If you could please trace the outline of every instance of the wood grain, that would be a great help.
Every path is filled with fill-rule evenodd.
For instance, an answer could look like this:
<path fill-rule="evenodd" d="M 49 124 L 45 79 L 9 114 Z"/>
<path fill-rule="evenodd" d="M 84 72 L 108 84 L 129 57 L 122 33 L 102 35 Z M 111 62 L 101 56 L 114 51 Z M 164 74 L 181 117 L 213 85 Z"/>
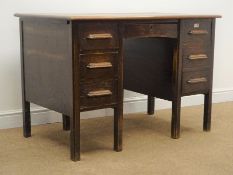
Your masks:
<path fill-rule="evenodd" d="M 23 18 L 51 18 L 67 20 L 132 20 L 139 19 L 143 20 L 154 19 L 182 19 L 211 18 L 221 18 L 221 15 L 208 15 L 198 14 L 200 15 L 194 14 L 186 14 L 166 13 L 159 13 L 153 12 L 155 13 L 102 13 L 82 14 L 70 14 L 48 13 L 50 14 L 42 13 L 31 13 L 33 14 L 16 13 L 15 16 Z"/>

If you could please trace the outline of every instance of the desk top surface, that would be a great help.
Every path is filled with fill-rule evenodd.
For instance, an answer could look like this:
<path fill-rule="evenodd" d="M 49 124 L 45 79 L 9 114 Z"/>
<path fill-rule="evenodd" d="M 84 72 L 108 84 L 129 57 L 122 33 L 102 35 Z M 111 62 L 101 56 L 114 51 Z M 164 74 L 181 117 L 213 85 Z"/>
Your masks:
<path fill-rule="evenodd" d="M 186 14 L 158 13 L 100 13 L 80 14 L 69 14 L 49 13 L 28 13 L 26 14 L 16 13 L 15 16 L 25 18 L 51 18 L 55 19 L 74 20 L 131 20 L 156 19 L 184 19 L 203 18 L 221 18 L 221 16 L 219 15 L 208 15 L 195 14 L 197 15 L 190 14 Z"/>

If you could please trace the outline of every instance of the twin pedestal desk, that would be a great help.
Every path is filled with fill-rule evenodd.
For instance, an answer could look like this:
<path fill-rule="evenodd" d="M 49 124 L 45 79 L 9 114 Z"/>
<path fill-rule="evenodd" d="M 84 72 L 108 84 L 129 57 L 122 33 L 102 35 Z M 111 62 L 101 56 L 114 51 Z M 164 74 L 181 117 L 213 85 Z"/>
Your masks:
<path fill-rule="evenodd" d="M 63 114 L 63 130 L 70 130 L 70 143 L 71 159 L 75 161 L 80 160 L 80 112 L 85 111 L 104 108 L 114 108 L 114 151 L 122 151 L 123 109 L 123 89 L 129 90 L 148 95 L 148 114 L 154 114 L 154 97 L 172 101 L 171 138 L 180 138 L 180 122 L 181 96 L 204 94 L 204 118 L 203 127 L 204 131 L 209 131 L 211 127 L 211 108 L 213 65 L 215 22 L 217 15 L 181 15 L 149 13 L 151 14 L 107 14 L 85 15 L 39 14 L 16 14 L 20 19 L 21 51 L 23 118 L 23 129 L 25 138 L 31 136 L 30 102 L 34 103 Z"/>

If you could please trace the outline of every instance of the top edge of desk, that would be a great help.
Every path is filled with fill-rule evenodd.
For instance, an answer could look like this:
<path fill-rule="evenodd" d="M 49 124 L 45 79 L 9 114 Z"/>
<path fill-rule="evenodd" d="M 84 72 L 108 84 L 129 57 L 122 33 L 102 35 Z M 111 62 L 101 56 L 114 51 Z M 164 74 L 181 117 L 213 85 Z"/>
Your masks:
<path fill-rule="evenodd" d="M 135 20 L 152 19 L 150 20 L 157 19 L 192 19 L 199 18 L 197 19 L 204 18 L 221 18 L 221 15 L 215 15 L 203 14 L 205 15 L 199 14 L 193 15 L 189 14 L 161 13 L 100 13 L 80 14 L 71 14 L 51 13 L 16 13 L 15 15 L 16 17 L 25 18 L 44 18 L 51 19 L 74 20 Z"/>

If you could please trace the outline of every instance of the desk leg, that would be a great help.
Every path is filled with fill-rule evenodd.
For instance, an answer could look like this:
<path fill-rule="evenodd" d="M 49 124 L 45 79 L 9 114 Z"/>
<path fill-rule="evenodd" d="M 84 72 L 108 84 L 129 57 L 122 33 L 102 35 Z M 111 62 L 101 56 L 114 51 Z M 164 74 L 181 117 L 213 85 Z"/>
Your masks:
<path fill-rule="evenodd" d="M 210 93 L 204 95 L 204 115 L 203 130 L 206 131 L 210 131 L 211 129 L 211 118 L 212 102 L 212 92 L 208 92 Z"/>
<path fill-rule="evenodd" d="M 122 105 L 118 105 L 118 106 L 114 108 L 114 150 L 118 152 L 118 151 L 122 151 L 122 140 L 123 124 L 123 103 Z"/>
<path fill-rule="evenodd" d="M 25 138 L 30 137 L 31 135 L 31 122 L 30 107 L 30 102 L 25 101 L 23 96 L 23 106 L 22 104 L 23 108 L 23 133 Z"/>
<path fill-rule="evenodd" d="M 70 117 L 66 115 L 63 114 L 62 116 L 63 120 L 63 130 L 67 131 L 70 130 Z"/>
<path fill-rule="evenodd" d="M 181 98 L 175 98 L 172 102 L 172 116 L 171 131 L 171 137 L 175 139 L 178 139 L 180 136 L 180 118 L 181 102 Z"/>
<path fill-rule="evenodd" d="M 72 116 L 71 121 L 71 126 L 70 139 L 70 143 L 71 159 L 74 161 L 79 161 L 80 159 L 80 112 L 76 113 Z"/>
<path fill-rule="evenodd" d="M 149 115 L 153 115 L 154 113 L 155 102 L 155 98 L 152 96 L 148 95 L 147 106 L 147 114 Z"/>
<path fill-rule="evenodd" d="M 22 104 L 23 122 L 23 134 L 26 138 L 31 136 L 31 124 L 30 107 L 30 102 L 26 101 L 25 92 L 25 80 L 24 63 L 24 50 L 23 33 L 23 21 L 21 20 L 19 21 L 20 27 L 20 54 L 21 60 L 21 75 L 22 93 Z"/>

